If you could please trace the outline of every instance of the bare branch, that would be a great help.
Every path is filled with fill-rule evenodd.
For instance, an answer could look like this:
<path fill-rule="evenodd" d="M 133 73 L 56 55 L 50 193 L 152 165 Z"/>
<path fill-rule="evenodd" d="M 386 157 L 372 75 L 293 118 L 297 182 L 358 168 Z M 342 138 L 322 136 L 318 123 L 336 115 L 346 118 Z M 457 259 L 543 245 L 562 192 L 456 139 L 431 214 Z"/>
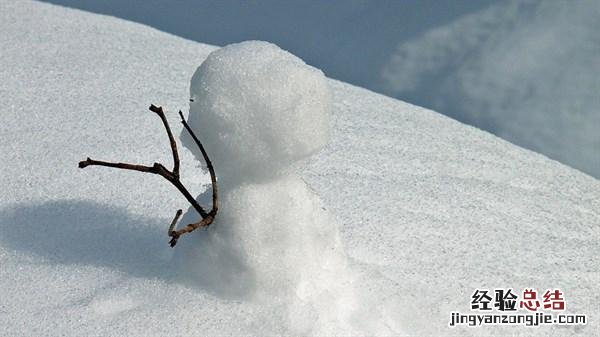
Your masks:
<path fill-rule="evenodd" d="M 177 146 L 172 133 L 165 115 L 163 111 L 162 107 L 158 107 L 152 104 L 149 109 L 157 114 L 161 119 L 168 135 L 169 140 L 174 162 L 173 170 L 173 174 L 178 177 L 179 175 L 179 170 L 180 162 L 177 149 Z"/>
<path fill-rule="evenodd" d="M 172 238 L 170 242 L 171 247 L 174 247 L 176 245 L 177 241 L 181 235 L 191 232 L 199 228 L 209 226 L 214 220 L 214 216 L 210 214 L 208 216 L 196 223 L 192 223 L 176 231 L 171 231 L 169 234 Z"/>
<path fill-rule="evenodd" d="M 202 144 L 187 123 L 184 118 L 183 114 L 180 109 L 179 113 L 182 123 L 186 129 L 190 134 L 198 147 L 199 147 L 205 161 L 211 177 L 212 193 L 212 209 L 210 213 L 215 216 L 218 210 L 218 191 L 216 177 L 213 165 L 209 158 L 207 153 L 204 148 Z"/>
<path fill-rule="evenodd" d="M 182 210 L 180 208 L 176 213 L 172 221 L 168 230 L 168 234 L 170 237 L 173 231 L 174 233 L 174 229 L 179 219 L 179 218 L 182 214 Z"/>
<path fill-rule="evenodd" d="M 88 166 L 102 166 L 136 171 L 160 175 L 177 188 L 200 215 L 202 219 L 196 223 L 189 224 L 185 227 L 179 230 L 175 230 L 178 221 L 182 213 L 181 208 L 177 211 L 168 229 L 168 234 L 171 238 L 170 243 L 171 247 L 175 246 L 180 236 L 193 231 L 198 228 L 208 226 L 214 221 L 218 208 L 218 197 L 216 177 L 212 164 L 203 146 L 183 118 L 183 113 L 179 111 L 184 126 L 199 147 L 207 164 L 211 177 L 213 197 L 213 205 L 211 210 L 208 214 L 197 202 L 180 181 L 179 170 L 180 163 L 177 146 L 162 107 L 151 105 L 149 109 L 159 115 L 168 135 L 173 156 L 174 164 L 172 172 L 159 163 L 155 163 L 151 166 L 123 163 L 117 163 L 94 160 L 88 157 L 85 161 L 78 162 L 79 168 L 85 168 Z"/>
<path fill-rule="evenodd" d="M 80 169 L 83 168 L 94 165 L 110 167 L 122 169 L 133 170 L 143 172 L 153 173 L 157 173 L 153 167 L 146 166 L 134 164 L 122 163 L 115 163 L 102 161 L 94 160 L 88 157 L 85 161 L 80 161 L 78 165 Z"/>

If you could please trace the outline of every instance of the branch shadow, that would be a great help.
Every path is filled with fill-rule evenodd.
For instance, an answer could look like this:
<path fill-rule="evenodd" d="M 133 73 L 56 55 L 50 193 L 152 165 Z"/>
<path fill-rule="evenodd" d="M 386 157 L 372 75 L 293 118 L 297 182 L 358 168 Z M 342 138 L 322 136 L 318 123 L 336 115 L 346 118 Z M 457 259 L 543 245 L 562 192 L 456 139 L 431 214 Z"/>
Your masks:
<path fill-rule="evenodd" d="M 237 280 L 239 276 L 247 274 L 243 265 L 229 248 L 214 244 L 214 237 L 204 230 L 200 230 L 187 236 L 174 248 L 169 247 L 167 233 L 168 219 L 159 220 L 130 215 L 125 209 L 89 201 L 73 200 L 60 200 L 33 204 L 15 204 L 0 210 L 0 245 L 26 255 L 41 259 L 42 263 L 61 265 L 87 265 L 110 268 L 134 277 L 150 279 L 160 279 L 170 283 L 176 283 L 223 298 L 236 299 L 246 298 L 251 291 L 251 281 L 249 277 Z M 181 219 L 180 224 L 198 220 L 198 214 L 190 207 Z M 206 191 L 198 197 L 198 202 L 205 203 L 212 195 Z"/>
<path fill-rule="evenodd" d="M 0 214 L 0 243 L 4 246 L 29 255 L 41 257 L 45 263 L 61 264 L 89 265 L 113 268 L 137 277 L 170 279 L 174 277 L 168 259 L 166 228 L 163 223 L 147 218 L 133 217 L 124 209 L 88 201 L 68 200 L 61 200 L 34 204 L 16 204 L 3 209 Z"/>

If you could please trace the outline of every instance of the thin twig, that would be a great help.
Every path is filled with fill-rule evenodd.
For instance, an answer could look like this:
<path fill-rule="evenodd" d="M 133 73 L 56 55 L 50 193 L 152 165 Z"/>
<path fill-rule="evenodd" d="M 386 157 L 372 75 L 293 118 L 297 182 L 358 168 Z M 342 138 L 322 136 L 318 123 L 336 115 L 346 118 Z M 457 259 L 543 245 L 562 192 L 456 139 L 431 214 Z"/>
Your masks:
<path fill-rule="evenodd" d="M 191 232 L 199 228 L 209 226 L 214 220 L 214 216 L 210 214 L 205 218 L 201 219 L 198 223 L 191 223 L 180 229 L 176 231 L 171 231 L 169 235 L 172 237 L 170 243 L 171 247 L 175 246 L 180 236 L 187 233 Z"/>
<path fill-rule="evenodd" d="M 157 114 L 161 119 L 168 135 L 174 163 L 172 172 L 159 163 L 155 163 L 151 166 L 123 163 L 117 163 L 94 160 L 88 157 L 85 161 L 78 162 L 79 168 L 85 168 L 88 166 L 102 166 L 136 171 L 160 175 L 167 180 L 177 188 L 200 215 L 202 219 L 199 222 L 190 224 L 179 230 L 175 230 L 177 222 L 182 213 L 182 209 L 178 210 L 168 229 L 168 234 L 171 238 L 170 243 L 171 247 L 175 246 L 180 236 L 193 231 L 198 228 L 208 226 L 214 221 L 218 208 L 218 195 L 216 178 L 212 164 L 204 148 L 201 143 L 185 121 L 182 112 L 179 111 L 184 126 L 199 147 L 207 164 L 211 177 L 213 200 L 212 210 L 208 213 L 204 210 L 187 190 L 180 180 L 179 173 L 180 162 L 176 143 L 165 115 L 162 107 L 151 105 L 149 109 Z"/>
<path fill-rule="evenodd" d="M 154 173 L 159 174 L 154 168 L 155 167 L 151 167 L 140 165 L 124 163 L 115 163 L 102 161 L 94 160 L 88 157 L 85 161 L 82 161 L 78 163 L 79 168 L 84 168 L 88 166 L 93 165 L 103 166 L 116 168 L 132 170 L 143 172 Z"/>
<path fill-rule="evenodd" d="M 149 109 L 157 114 L 161 119 L 168 135 L 170 145 L 172 152 L 174 164 L 173 169 L 173 173 L 175 176 L 179 176 L 179 170 L 180 162 L 177 149 L 177 146 L 172 133 L 165 115 L 163 111 L 162 107 L 157 107 L 152 104 Z"/>
<path fill-rule="evenodd" d="M 204 147 L 189 126 L 185 120 L 183 114 L 180 109 L 179 114 L 181 118 L 181 121 L 187 131 L 189 132 L 196 144 L 200 149 L 204 159 L 206 163 L 211 177 L 212 193 L 212 209 L 210 213 L 214 216 L 218 210 L 218 191 L 215 172 L 211 161 L 208 156 L 207 152 L 205 151 Z"/>
<path fill-rule="evenodd" d="M 174 229 L 178 221 L 180 216 L 182 215 L 182 211 L 180 208 L 176 213 L 172 221 L 168 230 L 168 235 L 171 236 L 171 233 L 174 232 Z"/>

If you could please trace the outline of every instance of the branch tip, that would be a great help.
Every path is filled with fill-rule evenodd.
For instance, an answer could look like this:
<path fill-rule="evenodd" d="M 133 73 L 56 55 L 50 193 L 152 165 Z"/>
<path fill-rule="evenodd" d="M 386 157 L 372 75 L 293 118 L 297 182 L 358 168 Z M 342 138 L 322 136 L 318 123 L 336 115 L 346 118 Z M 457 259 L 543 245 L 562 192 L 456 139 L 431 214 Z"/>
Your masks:
<path fill-rule="evenodd" d="M 158 106 L 153 105 L 155 104 L 150 104 L 152 105 L 149 108 L 149 110 L 158 114 L 163 113 L 162 107 Z"/>
<path fill-rule="evenodd" d="M 174 232 L 175 227 L 178 221 L 180 216 L 182 215 L 182 209 L 178 209 L 172 221 L 168 230 L 168 235 L 171 236 Z"/>

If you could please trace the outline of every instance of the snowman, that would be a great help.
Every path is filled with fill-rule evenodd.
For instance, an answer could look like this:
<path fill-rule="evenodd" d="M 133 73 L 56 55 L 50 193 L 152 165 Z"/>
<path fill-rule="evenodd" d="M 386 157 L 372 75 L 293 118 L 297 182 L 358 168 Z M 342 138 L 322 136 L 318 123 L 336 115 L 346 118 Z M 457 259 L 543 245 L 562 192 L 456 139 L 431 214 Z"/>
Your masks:
<path fill-rule="evenodd" d="M 191 81 L 191 94 L 188 124 L 201 139 L 211 157 L 218 179 L 220 198 L 219 212 L 212 225 L 191 235 L 180 243 L 173 257 L 181 273 L 205 290 L 223 298 L 260 301 L 266 304 L 275 304 L 287 311 L 294 331 L 300 333 L 327 333 L 326 327 L 335 327 L 330 332 L 341 332 L 354 303 L 350 284 L 352 280 L 340 241 L 338 225 L 325 209 L 319 198 L 296 173 L 303 161 L 323 148 L 328 141 L 329 117 L 332 107 L 332 95 L 327 80 L 321 71 L 305 64 L 302 60 L 270 43 L 251 41 L 227 46 L 211 53 L 196 71 Z M 202 155 L 187 132 L 182 132 L 182 142 L 202 162 Z M 191 208 L 182 219 L 182 223 L 193 222 L 198 216 Z M 210 204 L 210 190 L 197 198 L 201 204 Z"/>

